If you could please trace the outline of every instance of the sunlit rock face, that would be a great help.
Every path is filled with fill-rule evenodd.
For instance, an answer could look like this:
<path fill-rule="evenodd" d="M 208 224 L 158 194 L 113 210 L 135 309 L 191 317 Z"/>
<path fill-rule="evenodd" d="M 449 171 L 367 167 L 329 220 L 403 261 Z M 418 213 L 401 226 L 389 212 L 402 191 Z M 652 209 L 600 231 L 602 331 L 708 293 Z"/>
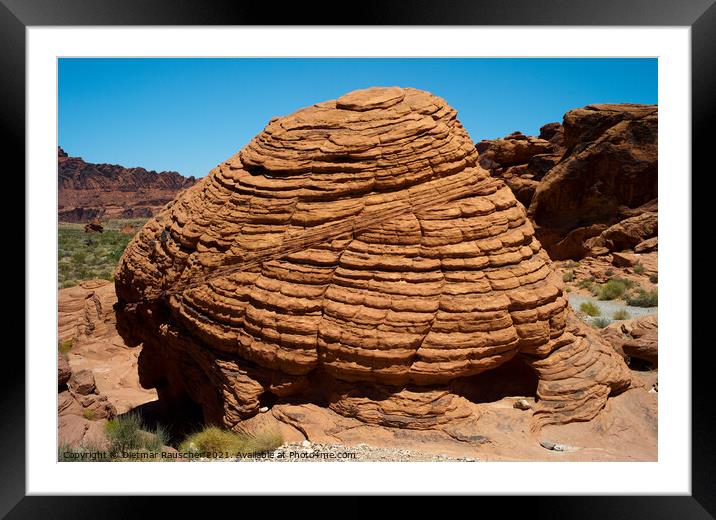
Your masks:
<path fill-rule="evenodd" d="M 604 405 L 609 394 L 629 385 L 629 374 L 620 356 L 573 320 L 563 293 L 522 206 L 505 185 L 480 167 L 475 147 L 450 106 L 440 98 L 420 90 L 392 87 L 359 90 L 273 120 L 246 146 L 181 195 L 138 233 L 127 249 L 116 272 L 118 324 L 128 342 L 145 343 L 139 364 L 142 385 L 155 388 L 169 409 L 191 402 L 200 406 L 205 419 L 231 428 L 256 413 L 263 403 L 290 397 L 321 403 L 341 414 L 388 426 L 427 429 L 458 421 L 479 422 L 468 401 L 451 391 L 453 383 L 491 369 L 519 355 L 538 375 L 535 425 L 592 419 Z"/>

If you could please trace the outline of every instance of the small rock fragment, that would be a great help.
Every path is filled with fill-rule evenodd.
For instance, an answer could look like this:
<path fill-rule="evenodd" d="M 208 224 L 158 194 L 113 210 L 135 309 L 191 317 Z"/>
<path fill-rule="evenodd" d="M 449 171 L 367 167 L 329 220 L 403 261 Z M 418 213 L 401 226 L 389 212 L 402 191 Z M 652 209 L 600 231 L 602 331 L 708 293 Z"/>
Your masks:
<path fill-rule="evenodd" d="M 544 441 L 540 441 L 540 445 L 544 448 L 549 450 L 553 450 L 556 444 L 550 441 L 542 440 Z"/>
<path fill-rule="evenodd" d="M 513 407 L 520 410 L 527 410 L 531 408 L 531 406 L 529 402 L 525 399 L 521 399 L 513 403 Z"/>

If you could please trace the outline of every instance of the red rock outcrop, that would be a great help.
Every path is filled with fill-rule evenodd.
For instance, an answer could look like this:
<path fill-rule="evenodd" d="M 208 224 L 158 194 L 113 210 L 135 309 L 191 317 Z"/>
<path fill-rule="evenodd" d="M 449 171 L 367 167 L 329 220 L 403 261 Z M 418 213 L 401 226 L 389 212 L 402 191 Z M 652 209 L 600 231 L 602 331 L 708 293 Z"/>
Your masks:
<path fill-rule="evenodd" d="M 613 323 L 601 331 L 603 338 L 619 352 L 628 358 L 635 358 L 646 362 L 653 368 L 658 367 L 658 315 L 655 314 Z"/>
<path fill-rule="evenodd" d="M 476 144 L 481 166 L 505 181 L 520 202 L 530 209 L 528 213 L 536 227 L 536 235 L 553 260 L 576 259 L 630 249 L 658 235 L 657 200 L 657 139 L 658 111 L 656 105 L 612 104 L 608 105 L 591 105 L 565 113 L 563 124 L 550 123 L 543 126 L 538 137 L 528 136 L 515 132 L 501 139 L 482 141 Z"/>
<path fill-rule="evenodd" d="M 101 233 L 104 231 L 104 227 L 98 219 L 94 219 L 87 223 L 84 228 L 85 233 Z"/>
<path fill-rule="evenodd" d="M 70 370 L 74 372 L 92 371 L 95 385 L 100 393 L 107 396 L 108 400 L 118 413 L 123 413 L 140 405 L 156 399 L 156 392 L 141 388 L 137 372 L 138 360 L 140 349 L 128 347 L 117 332 L 114 305 L 117 301 L 113 284 L 106 280 L 88 280 L 77 286 L 60 290 L 58 296 L 58 333 L 60 342 L 71 342 L 71 346 L 65 358 L 61 358 L 59 369 L 62 374 L 68 374 Z M 59 379 L 61 385 L 64 376 Z"/>
<path fill-rule="evenodd" d="M 510 188 L 521 203 L 527 207 L 529 206 L 537 186 L 546 173 L 559 162 L 564 151 L 562 144 L 563 134 L 563 127 L 558 123 L 550 123 L 542 127 L 539 137 L 527 136 L 519 132 L 515 132 L 503 138 L 490 141 L 484 140 L 476 144 L 476 148 L 479 153 L 479 161 L 481 166 L 490 172 L 492 176 L 501 178 Z"/>
<path fill-rule="evenodd" d="M 470 412 L 465 398 L 449 391 L 452 383 L 495 368 L 519 355 L 538 374 L 535 427 L 591 419 L 602 409 L 608 396 L 629 386 L 630 377 L 624 362 L 602 339 L 575 319 L 523 208 L 506 185 L 479 166 L 477 150 L 447 102 L 422 90 L 394 88 L 363 89 L 273 120 L 249 144 L 186 191 L 140 230 L 127 247 L 115 274 L 119 331 L 130 344 L 144 342 L 138 366 L 142 386 L 155 389 L 168 406 L 198 403 L 206 420 L 231 428 L 257 413 L 260 405 L 289 397 L 306 399 L 365 422 L 414 429 L 450 428 L 457 437 L 475 435 L 477 416 Z"/>
<path fill-rule="evenodd" d="M 656 105 L 613 104 L 609 105 L 591 105 L 570 111 L 563 118 L 565 154 L 539 183 L 530 203 L 528 212 L 535 225 L 537 237 L 553 259 L 579 259 L 587 255 L 631 249 L 641 242 L 657 235 L 658 110 Z"/>
<path fill-rule="evenodd" d="M 176 196 L 182 190 L 196 183 L 195 177 L 184 177 L 176 172 L 164 172 L 148 171 L 143 168 L 127 168 L 117 165 L 87 163 L 79 157 L 69 157 L 65 151 L 58 147 L 58 213 L 60 221 L 75 222 L 84 222 L 97 218 L 123 218 L 150 217 Z"/>
<path fill-rule="evenodd" d="M 100 394 L 96 386 L 92 372 L 84 369 L 73 373 L 66 359 L 58 354 L 58 433 L 60 446 L 69 445 L 74 446 L 82 444 L 100 448 L 106 443 L 105 429 L 103 419 L 110 419 L 116 415 L 116 410 L 105 395 Z"/>

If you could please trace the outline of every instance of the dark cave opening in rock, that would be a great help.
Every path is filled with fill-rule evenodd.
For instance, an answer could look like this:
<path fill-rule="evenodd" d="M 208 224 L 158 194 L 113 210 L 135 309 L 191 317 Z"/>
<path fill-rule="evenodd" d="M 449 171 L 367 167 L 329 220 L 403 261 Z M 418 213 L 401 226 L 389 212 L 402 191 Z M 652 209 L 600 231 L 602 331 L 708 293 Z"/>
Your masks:
<path fill-rule="evenodd" d="M 474 376 L 459 379 L 452 382 L 451 387 L 452 391 L 474 403 L 490 403 L 509 397 L 535 397 L 538 380 L 536 372 L 518 355 L 498 367 Z"/>

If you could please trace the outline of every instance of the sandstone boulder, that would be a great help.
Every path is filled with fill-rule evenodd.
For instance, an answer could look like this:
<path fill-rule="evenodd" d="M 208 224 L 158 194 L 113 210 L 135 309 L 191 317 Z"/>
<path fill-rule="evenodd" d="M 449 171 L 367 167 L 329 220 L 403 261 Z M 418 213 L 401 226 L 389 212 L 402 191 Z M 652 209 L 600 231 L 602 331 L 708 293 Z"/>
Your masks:
<path fill-rule="evenodd" d="M 649 315 L 629 320 L 616 322 L 603 329 L 601 334 L 618 352 L 629 358 L 635 358 L 647 362 L 651 367 L 656 368 L 658 364 L 658 315 Z"/>
<path fill-rule="evenodd" d="M 564 129 L 563 125 L 559 122 L 554 122 L 543 125 L 540 129 L 539 138 L 548 141 L 557 146 L 563 146 L 564 140 Z"/>
<path fill-rule="evenodd" d="M 58 388 L 66 385 L 70 378 L 71 374 L 71 370 L 68 362 L 62 355 L 58 353 Z"/>
<path fill-rule="evenodd" d="M 96 219 L 92 221 L 85 224 L 84 231 L 86 233 L 101 233 L 104 231 L 104 227 L 99 220 Z"/>
<path fill-rule="evenodd" d="M 266 404 L 289 398 L 305 399 L 364 422 L 408 429 L 442 429 L 461 439 L 475 434 L 477 418 L 463 398 L 450 391 L 451 383 L 491 370 L 518 356 L 538 374 L 534 427 L 593 419 L 605 405 L 608 396 L 626 388 L 631 380 L 625 363 L 602 339 L 575 319 L 523 208 L 506 185 L 479 166 L 476 148 L 446 101 L 418 89 L 369 88 L 274 119 L 248 145 L 178 197 L 138 232 L 126 249 L 115 274 L 118 328 L 128 344 L 144 344 L 138 365 L 142 386 L 155 388 L 168 409 L 199 405 L 206 421 L 236 429 Z M 518 162 L 552 145 L 514 135 L 500 152 Z"/>
<path fill-rule="evenodd" d="M 58 376 L 59 380 L 58 405 L 58 438 L 60 446 L 74 446 L 83 445 L 89 448 L 103 449 L 107 443 L 104 420 L 113 418 L 116 414 L 116 410 L 105 395 L 100 394 L 97 390 L 92 372 L 87 370 L 73 372 L 64 357 L 58 354 Z"/>
<path fill-rule="evenodd" d="M 645 240 L 637 244 L 634 248 L 634 252 L 640 254 L 657 250 L 658 246 L 658 237 L 654 237 Z"/>
<path fill-rule="evenodd" d="M 96 389 L 94 377 L 91 371 L 87 370 L 81 370 L 72 374 L 68 384 L 69 388 L 76 394 L 83 395 L 87 395 L 95 393 Z"/>

